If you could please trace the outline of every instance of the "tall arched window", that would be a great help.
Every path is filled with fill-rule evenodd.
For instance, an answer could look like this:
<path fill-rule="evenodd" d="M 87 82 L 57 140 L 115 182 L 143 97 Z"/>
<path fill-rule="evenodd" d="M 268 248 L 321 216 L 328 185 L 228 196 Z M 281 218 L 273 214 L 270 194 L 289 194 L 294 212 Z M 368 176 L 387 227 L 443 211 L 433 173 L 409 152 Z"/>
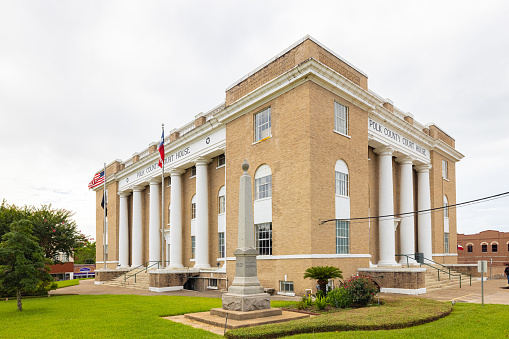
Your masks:
<path fill-rule="evenodd" d="M 225 207 L 226 201 L 226 190 L 224 185 L 219 189 L 218 196 L 218 259 L 226 258 L 225 251 L 226 247 L 225 246 L 225 235 L 226 225 L 225 227 L 226 221 L 225 211 L 226 205 Z"/>
<path fill-rule="evenodd" d="M 167 225 L 170 225 L 170 221 L 171 209 L 171 202 L 168 207 L 168 220 Z"/>
<path fill-rule="evenodd" d="M 443 204 L 444 210 L 443 208 L 444 218 L 444 253 L 449 253 L 449 205 L 448 200 L 446 195 L 444 195 L 443 198 Z"/>
<path fill-rule="evenodd" d="M 272 178 L 271 169 L 268 165 L 264 164 L 259 166 L 255 173 L 255 188 L 254 215 L 256 248 L 259 255 L 272 255 Z"/>
<path fill-rule="evenodd" d="M 193 195 L 191 205 L 191 220 L 196 219 L 196 195 L 197 194 Z"/>
<path fill-rule="evenodd" d="M 342 160 L 337 160 L 335 167 L 335 211 L 336 219 L 350 219 L 349 177 L 348 165 Z M 336 254 L 349 254 L 350 237 L 349 228 L 349 221 L 345 220 L 336 220 Z"/>
<path fill-rule="evenodd" d="M 268 165 L 264 164 L 259 167 L 255 173 L 255 200 L 263 199 L 264 198 L 268 198 L 272 196 L 272 180 L 271 169 Z"/>
<path fill-rule="evenodd" d="M 226 193 L 225 186 L 222 186 L 219 191 L 218 196 L 218 214 L 222 214 L 225 213 L 225 201 L 226 203 L 225 196 Z"/>

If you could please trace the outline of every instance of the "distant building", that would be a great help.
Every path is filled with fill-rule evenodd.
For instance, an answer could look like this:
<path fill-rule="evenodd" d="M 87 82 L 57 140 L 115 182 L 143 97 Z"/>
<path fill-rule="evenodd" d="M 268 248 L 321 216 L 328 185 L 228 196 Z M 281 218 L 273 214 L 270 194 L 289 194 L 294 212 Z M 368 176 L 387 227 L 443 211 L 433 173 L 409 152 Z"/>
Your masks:
<path fill-rule="evenodd" d="M 458 247 L 463 247 L 463 250 L 458 250 L 458 264 L 475 264 L 480 260 L 487 260 L 492 269 L 492 274 L 494 275 L 502 273 L 505 267 L 504 263 L 509 262 L 509 232 L 501 232 L 493 230 L 489 230 L 474 234 L 457 234 Z"/>

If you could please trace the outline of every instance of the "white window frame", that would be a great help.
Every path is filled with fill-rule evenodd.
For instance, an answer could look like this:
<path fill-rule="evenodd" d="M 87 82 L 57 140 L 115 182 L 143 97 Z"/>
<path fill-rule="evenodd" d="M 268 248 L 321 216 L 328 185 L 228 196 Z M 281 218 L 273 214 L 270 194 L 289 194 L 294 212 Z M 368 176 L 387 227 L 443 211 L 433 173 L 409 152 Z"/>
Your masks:
<path fill-rule="evenodd" d="M 288 293 L 294 293 L 294 282 L 292 281 L 282 281 L 281 279 L 279 289 L 280 292 L 285 294 Z"/>
<path fill-rule="evenodd" d="M 271 108 L 269 107 L 259 112 L 254 115 L 254 143 L 270 138 L 271 136 Z"/>
<path fill-rule="evenodd" d="M 192 166 L 190 169 L 190 178 L 192 178 L 196 177 L 196 166 Z"/>
<path fill-rule="evenodd" d="M 191 260 L 195 260 L 196 241 L 196 237 L 194 236 L 195 235 L 191 236 Z"/>
<path fill-rule="evenodd" d="M 210 289 L 218 289 L 218 279 L 216 278 L 209 278 L 207 279 L 208 281 L 207 288 Z"/>
<path fill-rule="evenodd" d="M 350 254 L 350 240 L 349 221 L 340 220 L 336 220 L 336 254 Z"/>
<path fill-rule="evenodd" d="M 255 224 L 255 238 L 256 250 L 258 251 L 258 255 L 272 255 L 273 251 L 272 246 L 272 222 L 268 223 Z M 263 226 L 263 230 L 261 229 Z"/>
<path fill-rule="evenodd" d="M 334 131 L 338 133 L 343 135 L 348 136 L 348 106 L 343 105 L 335 101 L 334 104 Z"/>
<path fill-rule="evenodd" d="M 272 177 L 271 170 L 270 166 L 264 164 L 259 167 L 255 173 L 255 200 L 258 200 L 266 198 L 271 198 L 272 194 Z"/>
<path fill-rule="evenodd" d="M 444 232 L 444 253 L 450 253 L 449 248 L 450 250 L 449 243 L 450 243 L 449 234 L 448 232 Z"/>
<path fill-rule="evenodd" d="M 225 166 L 226 162 L 225 158 L 225 154 L 224 153 L 220 155 L 219 155 L 217 159 L 217 168 L 220 168 Z"/>
<path fill-rule="evenodd" d="M 218 198 L 218 214 L 224 214 L 226 210 L 226 203 L 225 186 L 222 186 L 219 191 Z"/>
<path fill-rule="evenodd" d="M 195 220 L 196 218 L 196 196 L 195 194 L 192 198 L 191 207 L 191 220 Z"/>
<path fill-rule="evenodd" d="M 225 232 L 218 232 L 218 258 L 222 258 L 220 259 L 226 258 L 226 253 L 225 236 Z"/>
<path fill-rule="evenodd" d="M 343 196 L 348 197 L 349 195 L 349 177 L 348 173 L 341 172 L 339 171 L 335 171 L 335 194 L 339 196 Z"/>
<path fill-rule="evenodd" d="M 448 180 L 448 161 L 444 159 L 442 159 L 442 175 L 443 179 Z"/>

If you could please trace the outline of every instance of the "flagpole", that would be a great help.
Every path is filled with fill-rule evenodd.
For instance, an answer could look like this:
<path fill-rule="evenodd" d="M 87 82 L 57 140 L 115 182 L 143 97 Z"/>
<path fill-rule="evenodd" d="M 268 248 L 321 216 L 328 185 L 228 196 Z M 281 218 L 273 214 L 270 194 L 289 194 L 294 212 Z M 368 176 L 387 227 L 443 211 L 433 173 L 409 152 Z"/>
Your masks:
<path fill-rule="evenodd" d="M 106 185 L 106 163 L 104 163 L 104 175 L 103 196 L 104 205 L 103 212 L 103 257 L 104 269 L 108 268 L 107 267 L 106 262 L 106 216 L 107 206 Z"/>
<path fill-rule="evenodd" d="M 160 237 L 161 245 L 161 267 L 165 266 L 164 265 L 164 209 L 164 186 L 165 188 L 164 181 L 164 162 L 165 154 L 163 154 L 162 158 L 162 167 L 161 165 L 162 171 L 161 176 L 162 180 L 161 199 L 161 239 Z M 164 123 L 162 123 L 162 132 L 163 138 L 162 142 L 163 144 L 163 150 L 164 148 Z"/>

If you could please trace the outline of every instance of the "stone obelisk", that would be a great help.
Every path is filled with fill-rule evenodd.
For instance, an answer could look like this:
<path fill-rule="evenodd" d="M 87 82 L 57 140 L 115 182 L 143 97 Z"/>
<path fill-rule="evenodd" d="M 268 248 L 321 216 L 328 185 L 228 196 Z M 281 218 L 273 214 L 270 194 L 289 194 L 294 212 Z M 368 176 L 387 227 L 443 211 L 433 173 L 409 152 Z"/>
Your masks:
<path fill-rule="evenodd" d="M 239 200 L 238 239 L 238 247 L 234 252 L 236 259 L 235 277 L 232 284 L 228 289 L 228 293 L 223 294 L 222 299 L 223 310 L 240 311 L 244 312 L 267 309 L 270 309 L 270 299 L 269 294 L 265 293 L 257 276 L 257 263 L 256 259 L 257 253 L 255 246 L 254 231 L 251 177 L 247 172 L 249 165 L 245 159 L 242 165 L 243 173 L 240 179 Z"/>

